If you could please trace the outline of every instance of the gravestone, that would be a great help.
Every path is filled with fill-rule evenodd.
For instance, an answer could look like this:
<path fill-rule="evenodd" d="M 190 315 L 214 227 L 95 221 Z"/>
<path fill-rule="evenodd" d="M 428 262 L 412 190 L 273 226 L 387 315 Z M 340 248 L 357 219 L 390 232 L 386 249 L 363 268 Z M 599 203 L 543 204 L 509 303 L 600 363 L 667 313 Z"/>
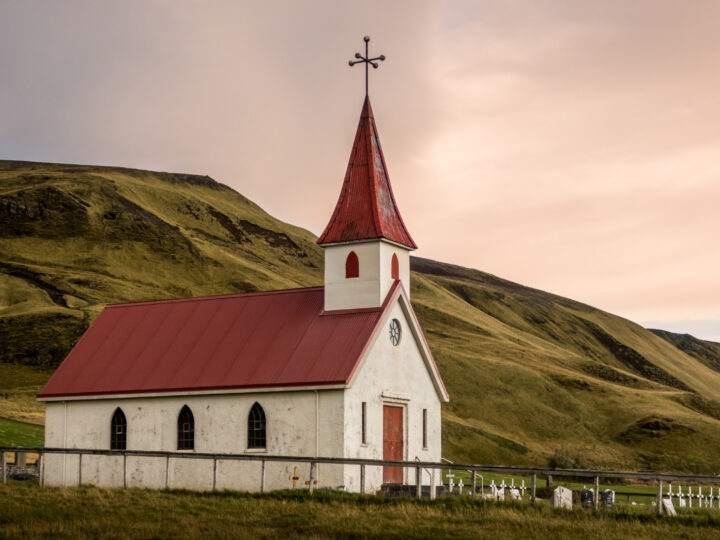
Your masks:
<path fill-rule="evenodd" d="M 614 508 L 615 498 L 615 492 L 610 489 L 606 489 L 601 495 L 601 500 L 602 508 L 606 510 L 611 510 Z"/>
<path fill-rule="evenodd" d="M 662 501 L 662 508 L 664 513 L 670 516 L 675 516 L 677 515 L 671 498 L 664 498 Z"/>
<path fill-rule="evenodd" d="M 450 472 L 446 473 L 446 477 L 448 481 L 448 492 L 452 494 L 455 485 L 454 481 L 455 475 Z"/>
<path fill-rule="evenodd" d="M 685 498 L 681 496 L 679 499 L 679 507 L 682 508 L 686 507 L 687 506 Z"/>
<path fill-rule="evenodd" d="M 553 492 L 551 500 L 551 506 L 557 508 L 572 509 L 572 491 L 569 489 L 562 486 L 558 486 Z"/>
<path fill-rule="evenodd" d="M 510 500 L 522 500 L 521 491 L 517 488 L 510 488 L 509 492 Z"/>
<path fill-rule="evenodd" d="M 584 486 L 582 490 L 580 495 L 582 507 L 594 507 L 594 494 L 593 490 L 589 490 Z"/>

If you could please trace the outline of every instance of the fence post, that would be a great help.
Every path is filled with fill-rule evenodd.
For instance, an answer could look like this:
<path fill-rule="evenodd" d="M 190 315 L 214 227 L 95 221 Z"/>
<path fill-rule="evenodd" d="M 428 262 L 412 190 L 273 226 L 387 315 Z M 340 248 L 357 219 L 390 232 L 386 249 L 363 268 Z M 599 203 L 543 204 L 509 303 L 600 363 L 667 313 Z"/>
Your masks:
<path fill-rule="evenodd" d="M 476 480 L 477 473 L 474 469 L 471 474 L 471 488 L 472 492 L 471 495 L 474 499 L 476 496 L 476 490 L 477 478 Z"/>
<path fill-rule="evenodd" d="M 2 453 L 2 483 L 5 484 L 7 483 L 7 454 L 4 450 Z"/>
<path fill-rule="evenodd" d="M 436 488 L 435 473 L 436 469 L 432 467 L 431 471 L 430 488 L 430 499 L 435 501 L 436 497 Z"/>
<path fill-rule="evenodd" d="M 310 466 L 309 483 L 309 494 L 312 495 L 314 490 L 314 485 L 316 462 L 311 462 Z"/>
<path fill-rule="evenodd" d="M 656 500 L 657 512 L 660 516 L 662 513 L 662 480 L 658 479 L 657 495 Z"/>
<path fill-rule="evenodd" d="M 365 494 L 365 465 L 361 463 L 360 468 L 360 494 L 363 495 Z"/>
<path fill-rule="evenodd" d="M 38 482 L 41 487 L 44 485 L 44 479 L 43 481 L 44 471 L 44 456 L 42 452 L 39 452 L 38 457 L 36 464 L 38 472 Z"/>
<path fill-rule="evenodd" d="M 78 473 L 78 486 L 80 487 L 82 484 L 82 453 L 79 454 Z"/>
<path fill-rule="evenodd" d="M 422 498 L 422 470 L 420 466 L 416 467 L 416 471 L 415 477 L 416 475 L 416 494 L 415 492 L 416 498 Z"/>
<path fill-rule="evenodd" d="M 213 491 L 217 490 L 216 489 L 216 482 L 217 474 L 216 476 L 217 466 L 217 457 L 213 455 Z"/>
<path fill-rule="evenodd" d="M 552 475 L 548 475 L 546 481 L 546 486 L 551 488 L 553 485 L 553 480 Z"/>
<path fill-rule="evenodd" d="M 265 489 L 265 460 L 261 460 L 261 477 L 260 494 L 264 493 Z"/>
<path fill-rule="evenodd" d="M 170 456 L 166 454 L 166 465 L 165 484 L 165 489 L 167 490 L 169 486 L 169 462 Z"/>
<path fill-rule="evenodd" d="M 533 472 L 531 483 L 531 503 L 535 504 L 536 500 L 536 493 L 537 475 Z"/>
<path fill-rule="evenodd" d="M 599 499 L 600 495 L 599 482 L 599 477 L 596 476 L 594 480 L 594 509 L 597 510 L 599 509 Z"/>
<path fill-rule="evenodd" d="M 126 466 L 127 456 L 126 454 L 123 454 L 123 487 L 127 489 L 127 470 Z"/>

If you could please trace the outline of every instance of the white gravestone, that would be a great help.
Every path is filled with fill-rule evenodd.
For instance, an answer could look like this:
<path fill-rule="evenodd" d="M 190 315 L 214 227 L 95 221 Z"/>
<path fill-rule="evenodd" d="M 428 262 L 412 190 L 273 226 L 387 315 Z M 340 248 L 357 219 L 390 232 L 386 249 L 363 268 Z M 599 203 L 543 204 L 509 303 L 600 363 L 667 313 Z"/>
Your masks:
<path fill-rule="evenodd" d="M 664 513 L 670 516 L 677 516 L 676 511 L 671 498 L 664 498 L 662 501 L 662 505 L 663 513 Z"/>
<path fill-rule="evenodd" d="M 517 488 L 511 488 L 509 491 L 510 500 L 520 500 L 522 499 L 520 490 Z"/>
<path fill-rule="evenodd" d="M 558 486 L 553 492 L 551 500 L 551 506 L 557 508 L 572 509 L 572 491 L 569 489 L 562 486 Z"/>

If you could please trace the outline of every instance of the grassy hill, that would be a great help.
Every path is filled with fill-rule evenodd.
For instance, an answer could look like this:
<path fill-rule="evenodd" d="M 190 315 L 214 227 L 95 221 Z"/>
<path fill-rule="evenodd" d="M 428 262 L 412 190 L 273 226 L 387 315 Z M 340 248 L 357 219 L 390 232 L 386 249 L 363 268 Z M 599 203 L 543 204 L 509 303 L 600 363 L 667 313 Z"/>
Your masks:
<path fill-rule="evenodd" d="M 720 373 L 711 347 L 690 349 L 619 317 L 576 302 L 515 284 L 481 272 L 420 258 L 412 258 L 412 300 L 452 398 L 444 413 L 444 456 L 456 461 L 523 463 L 717 472 L 720 468 Z M 0 382 L 0 417 L 40 423 L 43 409 L 31 397 L 106 303 L 307 286 L 322 283 L 322 253 L 310 232 L 279 221 L 235 191 L 207 177 L 116 168 L 0 161 Z"/>

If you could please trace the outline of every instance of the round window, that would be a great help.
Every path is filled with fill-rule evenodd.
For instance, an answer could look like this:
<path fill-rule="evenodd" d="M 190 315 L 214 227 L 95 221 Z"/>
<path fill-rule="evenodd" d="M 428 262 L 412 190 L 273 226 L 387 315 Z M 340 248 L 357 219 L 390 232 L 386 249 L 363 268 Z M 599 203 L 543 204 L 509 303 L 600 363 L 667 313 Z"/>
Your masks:
<path fill-rule="evenodd" d="M 393 319 L 390 324 L 389 331 L 390 339 L 393 345 L 396 346 L 399 344 L 401 337 L 401 327 L 400 323 L 397 319 Z"/>

